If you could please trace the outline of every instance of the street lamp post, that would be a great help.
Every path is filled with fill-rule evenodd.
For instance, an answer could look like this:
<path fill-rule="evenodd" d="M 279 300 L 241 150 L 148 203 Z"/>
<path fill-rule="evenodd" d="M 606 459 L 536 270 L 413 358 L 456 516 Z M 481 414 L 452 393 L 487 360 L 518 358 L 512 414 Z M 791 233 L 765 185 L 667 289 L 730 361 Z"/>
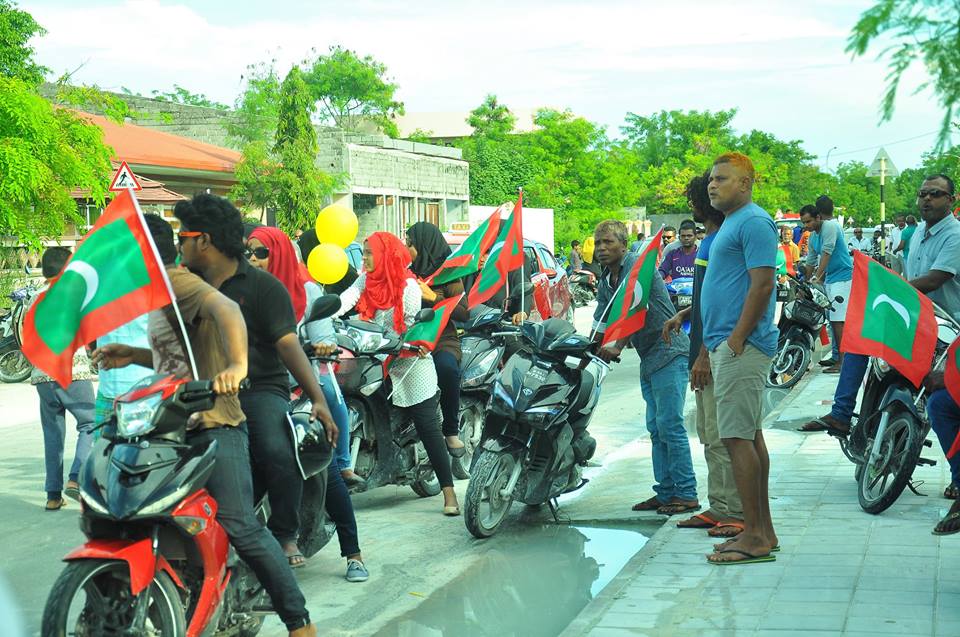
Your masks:
<path fill-rule="evenodd" d="M 829 158 L 832 151 L 837 149 L 839 147 L 835 146 L 834 146 L 828 150 L 826 154 L 825 163 L 825 167 L 827 172 L 830 172 L 829 162 Z"/>

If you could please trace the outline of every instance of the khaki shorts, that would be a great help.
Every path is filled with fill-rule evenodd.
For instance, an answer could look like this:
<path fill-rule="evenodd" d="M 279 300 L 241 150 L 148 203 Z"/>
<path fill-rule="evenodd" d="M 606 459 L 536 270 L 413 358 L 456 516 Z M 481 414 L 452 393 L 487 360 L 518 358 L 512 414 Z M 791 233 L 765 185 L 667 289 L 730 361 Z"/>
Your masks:
<path fill-rule="evenodd" d="M 742 355 L 736 356 L 725 340 L 718 348 L 709 354 L 717 413 L 717 428 L 721 439 L 736 438 L 754 440 L 756 431 L 761 429 L 762 419 L 762 398 L 765 382 L 771 362 L 771 358 L 750 344 L 745 345 Z"/>

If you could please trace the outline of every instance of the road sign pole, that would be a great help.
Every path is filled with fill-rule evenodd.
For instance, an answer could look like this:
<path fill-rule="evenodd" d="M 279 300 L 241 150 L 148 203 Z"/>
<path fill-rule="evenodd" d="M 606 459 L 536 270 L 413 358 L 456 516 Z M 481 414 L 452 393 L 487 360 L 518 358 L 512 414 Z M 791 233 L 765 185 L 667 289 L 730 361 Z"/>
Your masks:
<path fill-rule="evenodd" d="M 886 239 L 885 228 L 885 187 L 886 165 L 886 159 L 883 157 L 880 158 L 880 215 L 881 237 L 881 257 L 885 256 Z"/>

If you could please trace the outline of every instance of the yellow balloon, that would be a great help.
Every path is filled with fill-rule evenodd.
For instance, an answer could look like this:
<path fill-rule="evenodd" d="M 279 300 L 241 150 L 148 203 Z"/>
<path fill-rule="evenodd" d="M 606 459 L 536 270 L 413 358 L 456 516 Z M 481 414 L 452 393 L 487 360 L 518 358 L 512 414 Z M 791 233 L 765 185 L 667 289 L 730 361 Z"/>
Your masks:
<path fill-rule="evenodd" d="M 354 212 L 339 204 L 332 204 L 320 211 L 316 220 L 315 228 L 318 239 L 322 244 L 329 243 L 345 248 L 357 237 L 359 225 L 357 217 Z"/>
<path fill-rule="evenodd" d="M 318 282 L 325 285 L 337 283 L 344 277 L 348 269 L 348 259 L 344 249 L 336 245 L 328 243 L 319 245 L 312 249 L 307 260 L 307 268 L 313 278 Z"/>

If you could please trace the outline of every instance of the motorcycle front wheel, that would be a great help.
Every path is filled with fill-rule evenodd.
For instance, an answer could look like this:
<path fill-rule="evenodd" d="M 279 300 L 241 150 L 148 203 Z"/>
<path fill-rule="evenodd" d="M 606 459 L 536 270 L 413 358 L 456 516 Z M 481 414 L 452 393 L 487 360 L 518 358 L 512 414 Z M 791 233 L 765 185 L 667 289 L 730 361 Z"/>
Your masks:
<path fill-rule="evenodd" d="M 890 416 L 880 442 L 880 450 L 876 458 L 871 460 L 872 450 L 876 434 L 879 429 L 879 421 L 873 430 L 866 434 L 867 442 L 864 452 L 864 462 L 859 469 L 858 482 L 858 498 L 863 511 L 873 514 L 879 514 L 891 506 L 901 494 L 912 476 L 922 449 L 921 424 L 909 411 L 900 411 Z"/>
<path fill-rule="evenodd" d="M 14 349 L 0 355 L 0 381 L 7 383 L 17 383 L 25 381 L 31 374 L 33 367 L 29 361 L 20 349 Z"/>
<path fill-rule="evenodd" d="M 464 518 L 467 529 L 476 537 L 482 539 L 490 537 L 495 534 L 498 528 L 505 518 L 513 502 L 513 494 L 502 494 L 503 490 L 509 482 L 517 461 L 513 455 L 505 452 L 493 452 L 486 450 L 481 450 L 476 458 L 466 493 L 464 509 Z"/>
<path fill-rule="evenodd" d="M 787 340 L 772 359 L 766 382 L 766 386 L 784 389 L 792 387 L 798 383 L 809 367 L 811 360 L 811 353 L 804 343 L 793 340 Z"/>
<path fill-rule="evenodd" d="M 462 457 L 451 457 L 451 470 L 456 479 L 469 479 L 471 467 L 476 449 L 479 444 L 484 418 L 483 404 L 473 399 L 461 399 L 462 406 L 459 415 L 459 437 L 464 444 L 466 451 Z"/>
<path fill-rule="evenodd" d="M 44 609 L 41 632 L 42 637 L 65 637 L 69 635 L 120 635 L 130 628 L 134 616 L 135 596 L 131 595 L 129 569 L 125 562 L 110 560 L 81 560 L 69 562 L 53 586 Z M 184 611 L 175 585 L 166 573 L 158 571 L 149 587 L 150 599 L 143 635 L 151 637 L 180 637 L 186 630 Z"/>

